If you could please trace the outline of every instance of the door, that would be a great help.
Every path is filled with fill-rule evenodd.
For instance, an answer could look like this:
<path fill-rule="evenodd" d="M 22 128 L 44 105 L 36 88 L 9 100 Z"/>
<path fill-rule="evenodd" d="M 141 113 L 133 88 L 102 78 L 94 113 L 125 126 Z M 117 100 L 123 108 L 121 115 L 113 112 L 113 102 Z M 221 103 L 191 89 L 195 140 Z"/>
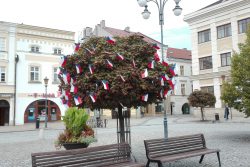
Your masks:
<path fill-rule="evenodd" d="M 185 114 L 190 114 L 190 108 L 188 104 L 189 103 L 185 103 L 184 105 L 183 103 L 182 109 L 182 113 Z"/>
<path fill-rule="evenodd" d="M 29 108 L 28 111 L 28 121 L 31 122 L 35 121 L 35 108 Z"/>
<path fill-rule="evenodd" d="M 57 120 L 57 116 L 56 109 L 57 108 L 53 107 L 51 109 L 51 119 L 52 121 L 56 121 Z"/>
<path fill-rule="evenodd" d="M 8 101 L 4 100 L 0 100 L 0 126 L 9 125 L 9 109 L 10 107 Z"/>

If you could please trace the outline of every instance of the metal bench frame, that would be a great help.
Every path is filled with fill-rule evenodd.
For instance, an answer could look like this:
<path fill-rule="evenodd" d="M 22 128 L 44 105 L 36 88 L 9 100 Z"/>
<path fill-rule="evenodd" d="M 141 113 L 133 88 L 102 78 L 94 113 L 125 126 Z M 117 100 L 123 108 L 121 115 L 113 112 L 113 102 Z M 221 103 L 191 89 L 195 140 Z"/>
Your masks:
<path fill-rule="evenodd" d="M 195 135 L 190 135 L 174 137 L 166 139 L 158 139 L 144 140 L 145 147 L 147 159 L 148 159 L 146 167 L 149 167 L 150 162 L 154 162 L 158 164 L 158 167 L 162 167 L 162 163 L 165 162 L 169 162 L 196 156 L 201 156 L 199 163 L 202 163 L 205 154 L 216 153 L 217 153 L 218 160 L 219 162 L 219 166 L 221 166 L 220 158 L 219 149 L 207 149 L 205 139 L 203 134 L 193 134 Z"/>
<path fill-rule="evenodd" d="M 87 167 L 116 167 L 120 166 L 129 167 L 141 167 L 145 166 L 145 165 L 134 162 L 131 157 L 131 150 L 130 145 L 126 143 L 120 144 L 114 144 L 87 148 L 71 150 L 55 151 L 51 152 L 31 153 L 32 161 L 32 167 L 57 167 L 61 166 L 68 167 L 78 167 L 82 166 Z"/>

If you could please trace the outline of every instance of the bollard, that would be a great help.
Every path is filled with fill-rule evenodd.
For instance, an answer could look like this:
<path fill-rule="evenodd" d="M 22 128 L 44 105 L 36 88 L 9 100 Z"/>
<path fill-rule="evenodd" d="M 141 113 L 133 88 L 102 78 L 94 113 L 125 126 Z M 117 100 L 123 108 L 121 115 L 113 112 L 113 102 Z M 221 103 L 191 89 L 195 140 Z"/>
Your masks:
<path fill-rule="evenodd" d="M 38 116 L 36 119 L 36 129 L 39 129 L 40 123 L 40 118 Z"/>
<path fill-rule="evenodd" d="M 106 119 L 104 119 L 104 123 L 105 129 L 108 121 L 107 119 Z"/>

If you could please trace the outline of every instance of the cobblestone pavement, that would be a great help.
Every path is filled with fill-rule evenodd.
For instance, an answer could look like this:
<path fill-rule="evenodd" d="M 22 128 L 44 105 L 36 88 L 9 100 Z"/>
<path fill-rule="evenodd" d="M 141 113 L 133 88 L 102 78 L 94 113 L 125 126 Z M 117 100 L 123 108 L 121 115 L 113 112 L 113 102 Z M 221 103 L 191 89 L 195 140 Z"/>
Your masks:
<path fill-rule="evenodd" d="M 200 122 L 199 119 L 189 116 L 169 116 L 168 121 L 169 137 L 197 133 L 204 133 L 208 149 L 209 148 L 217 148 L 221 149 L 221 159 L 223 167 L 250 167 L 250 119 L 243 119 L 241 118 L 232 120 L 216 122 L 209 121 L 205 122 Z M 18 126 L 14 127 L 12 126 L 0 127 L 0 167 L 25 167 L 31 166 L 31 153 L 35 152 L 52 151 L 56 150 L 54 146 L 54 142 L 58 134 L 65 128 L 61 122 L 56 122 L 54 123 L 48 123 L 48 129 L 44 130 L 43 137 L 41 134 L 42 130 L 35 130 L 35 124 L 26 124 L 23 126 Z M 131 127 L 132 151 L 137 160 L 138 161 L 146 164 L 146 159 L 143 141 L 144 139 L 163 138 L 163 119 L 160 117 L 145 117 L 141 119 L 131 119 Z M 164 167 L 218 167 L 218 162 L 216 154 L 205 155 L 202 165 L 198 163 L 199 157 L 185 159 L 171 163 L 165 163 Z M 95 128 L 98 140 L 96 143 L 92 143 L 90 147 L 100 145 L 116 143 L 116 120 L 109 120 L 107 128 Z M 152 167 L 157 165 L 151 164 Z M 44 127 L 42 123 L 40 127 Z"/>

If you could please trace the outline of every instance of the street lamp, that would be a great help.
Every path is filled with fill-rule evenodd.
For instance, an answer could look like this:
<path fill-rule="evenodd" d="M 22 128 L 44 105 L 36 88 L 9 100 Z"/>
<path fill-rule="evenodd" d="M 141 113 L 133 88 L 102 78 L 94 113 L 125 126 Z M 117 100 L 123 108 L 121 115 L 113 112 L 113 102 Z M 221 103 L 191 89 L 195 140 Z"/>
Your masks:
<path fill-rule="evenodd" d="M 49 78 L 48 80 L 47 75 L 44 79 L 45 89 L 45 128 L 47 128 L 48 115 L 47 112 L 47 90 Z"/>
<path fill-rule="evenodd" d="M 159 14 L 159 22 L 161 29 L 161 55 L 162 61 L 164 60 L 164 56 L 163 41 L 163 34 L 164 16 L 164 12 L 165 2 L 166 4 L 167 0 L 137 0 L 138 3 L 140 7 L 145 7 L 144 12 L 143 10 L 142 15 L 144 19 L 148 19 L 149 18 L 151 13 L 148 11 L 147 7 L 147 2 L 153 1 L 151 2 L 153 2 L 157 5 Z M 165 105 L 163 106 L 164 110 L 164 122 L 163 120 L 164 126 L 164 136 L 167 140 L 168 136 L 167 117 L 165 106 L 164 108 Z M 180 8 L 179 3 L 182 0 L 174 0 L 176 4 L 175 9 L 174 7 L 173 11 L 176 16 L 179 16 L 181 14 L 182 10 L 182 8 Z"/>

